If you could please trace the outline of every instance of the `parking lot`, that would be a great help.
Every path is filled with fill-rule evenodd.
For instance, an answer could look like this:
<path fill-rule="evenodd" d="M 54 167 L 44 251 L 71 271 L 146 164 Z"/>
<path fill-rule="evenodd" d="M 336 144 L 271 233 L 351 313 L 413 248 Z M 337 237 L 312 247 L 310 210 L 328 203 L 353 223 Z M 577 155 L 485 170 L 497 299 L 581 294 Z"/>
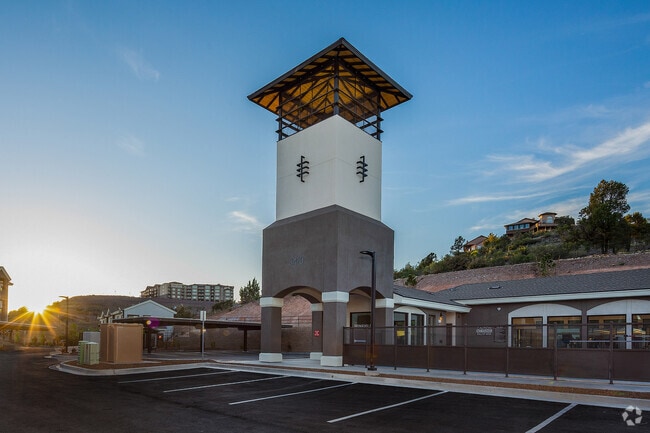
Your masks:
<path fill-rule="evenodd" d="M 209 367 L 120 375 L 97 376 L 65 373 L 59 369 L 60 361 L 47 356 L 47 351 L 31 350 L 0 352 L 0 432 L 39 433 L 43 432 L 92 433 L 132 432 L 189 433 L 222 431 L 235 432 L 432 432 L 621 432 L 650 431 L 646 417 L 639 423 L 628 427 L 621 416 L 626 406 L 633 402 L 649 414 L 647 400 L 621 398 L 593 400 L 591 396 L 553 394 L 551 399 L 538 392 L 525 395 L 514 389 L 491 389 L 487 387 L 434 383 L 423 380 L 400 380 L 391 378 L 385 369 L 380 377 L 370 377 L 363 374 L 342 374 L 332 371 L 301 370 L 296 365 L 308 365 L 307 361 L 287 359 L 286 365 L 293 364 L 294 368 L 273 369 L 250 362 L 251 356 L 228 356 L 233 362 L 212 363 Z"/>
<path fill-rule="evenodd" d="M 622 418 L 623 407 L 601 407 L 564 403 L 460 393 L 431 389 L 421 389 L 315 378 L 295 377 L 282 374 L 268 374 L 219 368 L 201 368 L 191 370 L 132 375 L 114 378 L 121 392 L 141 395 L 182 407 L 191 407 L 217 419 L 230 418 L 245 420 L 251 431 L 319 431 L 392 432 L 405 431 L 466 432 L 558 432 L 631 431 L 648 431 L 648 423 L 644 421 L 630 428 Z"/>

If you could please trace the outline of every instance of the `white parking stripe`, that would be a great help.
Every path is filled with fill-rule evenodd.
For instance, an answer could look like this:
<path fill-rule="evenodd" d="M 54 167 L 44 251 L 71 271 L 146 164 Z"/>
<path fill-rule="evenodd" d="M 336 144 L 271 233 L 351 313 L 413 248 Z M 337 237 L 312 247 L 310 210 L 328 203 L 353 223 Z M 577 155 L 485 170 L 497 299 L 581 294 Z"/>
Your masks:
<path fill-rule="evenodd" d="M 271 399 L 280 398 L 302 394 L 317 392 L 351 385 L 355 384 L 357 383 L 346 383 L 333 386 L 303 391 L 272 396 L 260 398 L 229 403 L 229 405 L 235 405 L 248 403 Z"/>
<path fill-rule="evenodd" d="M 223 371 L 197 374 L 165 377 L 145 379 L 136 380 L 122 381 L 118 382 L 118 384 L 132 383 L 145 382 L 177 379 L 184 378 L 198 377 L 202 376 L 215 375 L 230 373 L 234 373 L 237 371 L 231 370 L 225 370 Z"/>
<path fill-rule="evenodd" d="M 560 417 L 578 405 L 577 403 L 572 403 L 554 415 L 550 417 L 540 424 L 529 430 L 525 433 L 533 433 L 537 432 L 548 425 L 552 422 Z"/>
<path fill-rule="evenodd" d="M 276 376 L 274 377 L 266 378 L 243 381 L 233 382 L 218 384 L 207 385 L 192 387 L 176 389 L 166 390 L 162 392 L 167 393 L 186 391 L 196 390 L 217 387 L 249 383 L 263 381 L 286 378 L 290 376 Z"/>
<path fill-rule="evenodd" d="M 442 391 L 437 393 L 428 395 L 414 399 L 403 402 L 390 405 L 370 410 L 347 416 L 327 421 L 329 423 L 335 423 L 341 421 L 368 414 L 404 405 L 421 400 L 440 395 L 447 393 L 449 391 Z"/>

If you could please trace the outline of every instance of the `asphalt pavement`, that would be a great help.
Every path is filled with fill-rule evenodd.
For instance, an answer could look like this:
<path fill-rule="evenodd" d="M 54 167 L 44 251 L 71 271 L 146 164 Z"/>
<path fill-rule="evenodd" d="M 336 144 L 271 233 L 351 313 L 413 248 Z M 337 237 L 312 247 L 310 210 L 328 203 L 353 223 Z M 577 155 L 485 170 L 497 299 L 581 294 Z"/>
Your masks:
<path fill-rule="evenodd" d="M 454 433 L 484 432 L 519 433 L 580 432 L 605 431 L 609 432 L 648 431 L 648 384 L 574 380 L 485 374 L 382 367 L 370 373 L 364 366 L 324 367 L 304 354 L 286 354 L 284 362 L 271 364 L 258 362 L 258 353 L 208 351 L 203 357 L 197 352 L 158 352 L 145 356 L 144 367 L 122 369 L 104 368 L 99 375 L 86 368 L 76 368 L 70 364 L 74 356 L 48 353 L 41 350 L 23 349 L 0 354 L 0 433 L 60 432 L 75 433 L 155 432 L 159 433 L 228 431 L 233 432 L 333 432 L 348 431 L 375 433 L 430 431 Z M 188 364 L 152 367 L 153 363 L 164 359 L 200 362 Z M 645 397 L 631 399 L 632 392 Z"/>
<path fill-rule="evenodd" d="M 369 371 L 366 366 L 354 365 L 347 365 L 340 367 L 323 367 L 318 360 L 311 360 L 308 354 L 300 353 L 283 353 L 283 361 L 278 363 L 259 362 L 257 352 L 208 351 L 202 355 L 197 352 L 160 352 L 144 355 L 144 360 L 180 359 L 187 360 L 200 360 L 224 366 L 230 369 L 275 374 L 285 374 L 301 377 L 351 380 L 364 383 L 450 391 L 471 394 L 489 395 L 497 397 L 509 397 L 609 407 L 623 407 L 633 405 L 645 411 L 650 411 L 650 382 L 617 381 L 612 384 L 607 380 L 566 378 L 562 377 L 555 380 L 551 377 L 520 375 L 510 375 L 506 377 L 502 374 L 440 370 L 432 370 L 378 366 L 375 371 Z M 69 366 L 64 362 L 57 367 L 68 373 L 94 375 L 113 375 L 193 368 L 197 365 L 179 365 L 160 367 L 143 367 L 126 371 L 114 370 L 101 372 Z"/>

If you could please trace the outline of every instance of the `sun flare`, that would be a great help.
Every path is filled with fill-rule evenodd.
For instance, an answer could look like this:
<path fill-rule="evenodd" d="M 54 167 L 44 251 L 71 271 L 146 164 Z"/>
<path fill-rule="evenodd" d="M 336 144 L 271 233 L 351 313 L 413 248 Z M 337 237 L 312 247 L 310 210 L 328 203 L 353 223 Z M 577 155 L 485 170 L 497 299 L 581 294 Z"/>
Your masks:
<path fill-rule="evenodd" d="M 47 304 L 44 302 L 40 302 L 36 300 L 33 300 L 27 305 L 26 306 L 29 312 L 32 312 L 37 315 L 42 315 L 47 308 Z"/>

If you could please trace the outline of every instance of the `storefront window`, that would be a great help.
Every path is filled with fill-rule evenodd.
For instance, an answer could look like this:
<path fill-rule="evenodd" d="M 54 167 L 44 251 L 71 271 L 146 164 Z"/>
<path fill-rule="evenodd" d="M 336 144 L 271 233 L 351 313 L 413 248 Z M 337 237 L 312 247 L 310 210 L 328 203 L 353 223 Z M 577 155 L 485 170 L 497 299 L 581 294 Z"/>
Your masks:
<path fill-rule="evenodd" d="M 396 344 L 401 345 L 406 345 L 406 335 L 407 317 L 407 313 L 399 312 L 394 312 L 394 322 L 396 337 Z"/>
<path fill-rule="evenodd" d="M 650 349 L 650 314 L 632 314 L 632 342 L 633 340 L 632 349 Z"/>
<path fill-rule="evenodd" d="M 528 348 L 538 348 L 542 347 L 543 335 L 542 317 L 527 317 L 523 318 L 512 318 L 512 329 L 513 347 Z"/>
<path fill-rule="evenodd" d="M 369 312 L 356 312 L 350 314 L 350 325 L 352 329 L 352 338 L 354 343 L 363 343 L 370 342 L 370 324 L 371 320 Z"/>
<path fill-rule="evenodd" d="M 356 313 L 351 313 L 350 318 L 350 327 L 369 327 L 371 321 L 370 312 L 354 312 Z"/>
<path fill-rule="evenodd" d="M 424 345 L 424 314 L 417 314 L 411 313 L 410 324 L 411 338 L 410 345 Z"/>
<path fill-rule="evenodd" d="M 626 321 L 625 315 L 599 315 L 597 316 L 588 316 L 588 347 L 593 348 L 609 348 L 610 334 L 611 332 L 611 339 L 614 343 L 614 348 L 619 349 L 625 349 Z"/>
<path fill-rule="evenodd" d="M 547 322 L 549 325 L 548 337 L 549 341 L 548 347 L 553 347 L 553 340 L 555 340 L 558 348 L 568 348 L 581 347 L 581 326 L 582 318 L 579 316 L 559 316 L 555 317 L 548 317 Z"/>

